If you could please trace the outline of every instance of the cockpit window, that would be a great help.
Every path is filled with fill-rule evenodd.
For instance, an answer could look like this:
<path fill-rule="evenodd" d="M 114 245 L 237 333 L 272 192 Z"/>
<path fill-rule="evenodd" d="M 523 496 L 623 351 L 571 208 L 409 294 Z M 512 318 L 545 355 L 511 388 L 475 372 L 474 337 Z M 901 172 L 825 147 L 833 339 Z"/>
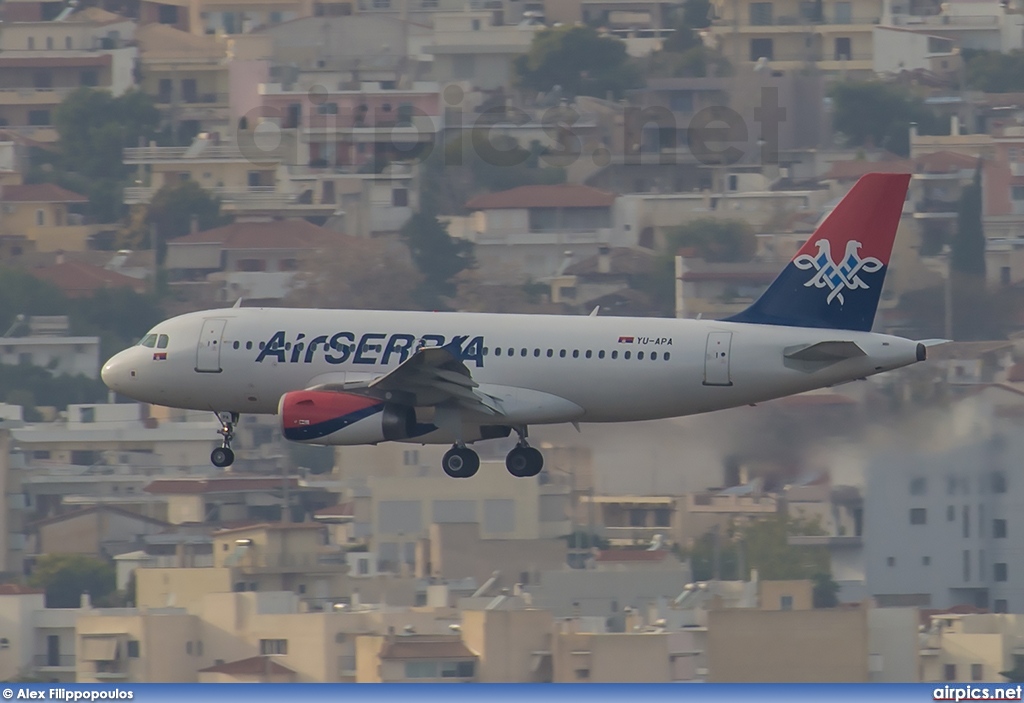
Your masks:
<path fill-rule="evenodd" d="M 141 346 L 152 348 L 156 345 L 158 336 L 157 334 L 148 334 L 140 343 Z"/>
<path fill-rule="evenodd" d="M 157 348 L 163 349 L 167 348 L 169 340 L 168 335 L 164 334 L 160 334 L 158 339 Z"/>

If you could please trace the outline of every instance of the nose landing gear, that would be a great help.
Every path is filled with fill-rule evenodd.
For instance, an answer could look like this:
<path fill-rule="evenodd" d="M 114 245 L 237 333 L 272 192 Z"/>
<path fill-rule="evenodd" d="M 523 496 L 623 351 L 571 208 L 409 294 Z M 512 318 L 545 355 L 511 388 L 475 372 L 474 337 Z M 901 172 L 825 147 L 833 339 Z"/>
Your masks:
<path fill-rule="evenodd" d="M 221 468 L 225 468 L 232 465 L 234 461 L 234 454 L 230 446 L 234 436 L 234 429 L 239 419 L 239 414 L 230 412 L 217 412 L 216 415 L 221 424 L 221 428 L 217 431 L 223 438 L 221 447 L 214 449 L 211 454 L 211 461 L 215 467 Z"/>

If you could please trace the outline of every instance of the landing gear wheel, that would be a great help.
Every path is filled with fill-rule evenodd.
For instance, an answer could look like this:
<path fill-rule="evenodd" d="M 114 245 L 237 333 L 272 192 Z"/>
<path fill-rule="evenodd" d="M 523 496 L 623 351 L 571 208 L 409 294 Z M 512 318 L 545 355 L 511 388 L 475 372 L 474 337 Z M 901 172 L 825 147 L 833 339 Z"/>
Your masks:
<path fill-rule="evenodd" d="M 211 454 L 211 461 L 214 466 L 220 468 L 224 468 L 232 465 L 234 461 L 234 454 L 230 446 L 234 436 L 234 429 L 239 419 L 238 413 L 228 412 L 215 412 L 221 426 L 218 432 L 222 437 L 222 446 L 213 450 Z"/>
<path fill-rule="evenodd" d="M 442 468 L 447 475 L 454 478 L 469 478 L 476 474 L 479 468 L 480 462 L 479 457 L 475 451 L 464 446 L 454 446 L 445 454 L 442 460 Z"/>
<path fill-rule="evenodd" d="M 234 460 L 234 452 L 228 447 L 220 447 L 214 449 L 211 454 L 211 461 L 213 465 L 219 468 L 224 468 L 233 464 Z"/>
<path fill-rule="evenodd" d="M 538 476 L 543 467 L 543 457 L 539 450 L 527 445 L 518 445 L 509 452 L 506 458 L 506 467 L 511 475 L 522 478 Z"/>

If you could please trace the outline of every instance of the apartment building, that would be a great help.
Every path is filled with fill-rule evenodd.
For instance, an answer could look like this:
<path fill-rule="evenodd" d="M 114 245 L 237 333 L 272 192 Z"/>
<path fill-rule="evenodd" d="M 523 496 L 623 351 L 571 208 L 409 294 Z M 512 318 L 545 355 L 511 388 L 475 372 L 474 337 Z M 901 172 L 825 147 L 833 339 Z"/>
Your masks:
<path fill-rule="evenodd" d="M 715 18 L 708 30 L 706 41 L 738 66 L 765 63 L 774 71 L 796 71 L 806 67 L 812 67 L 824 72 L 851 76 L 869 77 L 873 74 L 874 27 L 882 22 L 885 6 L 882 0 L 854 2 L 844 0 L 804 3 L 793 0 L 727 2 L 720 0 L 713 3 Z"/>
<path fill-rule="evenodd" d="M 137 51 L 132 42 L 135 26 L 132 21 L 97 8 L 52 17 L 44 8 L 46 2 L 15 3 L 5 11 L 4 31 L 0 43 L 0 124 L 36 141 L 53 142 L 58 137 L 52 125 L 55 109 L 67 95 L 82 86 L 107 89 L 116 96 L 134 86 L 134 67 Z"/>
<path fill-rule="evenodd" d="M 0 186 L 0 236 L 5 240 L 3 248 L 6 257 L 18 256 L 27 252 L 82 251 L 92 246 L 92 238 L 102 227 L 88 223 L 80 211 L 89 200 L 84 196 L 50 183 L 35 184 L 13 184 Z"/>
<path fill-rule="evenodd" d="M 139 7 L 139 25 L 159 23 L 199 36 L 220 34 L 239 35 L 253 32 L 263 27 L 297 18 L 313 16 L 315 6 L 322 6 L 327 3 L 316 3 L 312 0 L 141 0 Z"/>
<path fill-rule="evenodd" d="M 1024 656 L 1020 653 L 1024 644 L 1024 624 L 1021 615 L 950 612 L 930 612 L 920 637 L 921 680 L 927 682 L 979 682 L 1002 681 L 1001 672 L 1014 670 L 1024 663 Z"/>

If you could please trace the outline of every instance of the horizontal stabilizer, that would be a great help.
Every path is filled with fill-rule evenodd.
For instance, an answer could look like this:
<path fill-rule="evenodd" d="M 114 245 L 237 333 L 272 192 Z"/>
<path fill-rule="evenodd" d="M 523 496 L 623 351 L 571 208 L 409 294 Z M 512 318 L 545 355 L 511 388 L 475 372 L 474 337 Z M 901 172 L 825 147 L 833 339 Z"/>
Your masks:
<path fill-rule="evenodd" d="M 823 341 L 815 344 L 791 347 L 784 350 L 784 358 L 802 361 L 835 361 L 863 356 L 867 355 L 857 344 L 851 341 Z"/>
<path fill-rule="evenodd" d="M 918 340 L 918 343 L 923 344 L 927 348 L 938 346 L 952 342 L 952 340 L 944 339 L 926 339 L 924 340 Z"/>

